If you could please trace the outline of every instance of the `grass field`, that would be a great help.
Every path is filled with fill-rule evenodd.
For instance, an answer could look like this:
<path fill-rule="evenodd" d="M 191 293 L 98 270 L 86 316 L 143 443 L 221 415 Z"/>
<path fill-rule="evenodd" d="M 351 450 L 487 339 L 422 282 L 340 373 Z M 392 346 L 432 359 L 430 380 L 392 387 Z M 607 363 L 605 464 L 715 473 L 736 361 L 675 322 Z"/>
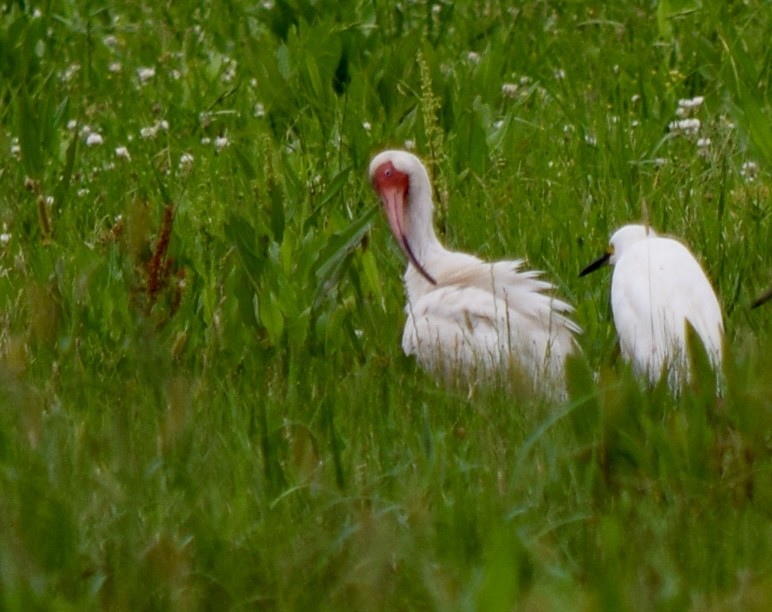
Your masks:
<path fill-rule="evenodd" d="M 771 10 L 765 0 L 629 2 L 415 2 L 276 0 L 266 3 L 5 1 L 0 14 L 0 610 L 114 609 L 767 610 L 772 598 L 772 304 L 751 310 L 750 302 L 772 284 Z M 492 259 L 527 257 L 576 308 L 583 356 L 571 365 L 568 400 L 557 403 L 505 395 L 496 388 L 444 390 L 401 353 L 403 260 L 365 175 L 370 157 L 384 147 L 411 147 L 428 163 L 436 193 L 438 234 L 447 245 Z M 578 279 L 578 271 L 603 251 L 613 228 L 642 219 L 690 244 L 714 283 L 725 314 L 727 354 L 724 391 L 717 399 L 704 371 L 680 398 L 643 386 L 619 360 L 609 302 L 609 273 Z"/>

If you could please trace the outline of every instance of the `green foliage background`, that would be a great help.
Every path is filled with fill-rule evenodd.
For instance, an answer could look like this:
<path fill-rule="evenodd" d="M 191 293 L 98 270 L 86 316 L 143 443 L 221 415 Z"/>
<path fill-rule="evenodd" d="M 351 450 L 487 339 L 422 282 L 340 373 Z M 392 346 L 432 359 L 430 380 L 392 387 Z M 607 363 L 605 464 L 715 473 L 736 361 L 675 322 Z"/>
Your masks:
<path fill-rule="evenodd" d="M 301 0 L 145 3 L 6 0 L 0 11 L 0 609 L 406 609 L 767 609 L 772 598 L 771 513 L 772 307 L 748 307 L 772 282 L 769 4 L 761 0 L 742 2 L 405 2 Z M 576 307 L 584 356 L 571 366 L 569 400 L 557 404 L 508 396 L 496 389 L 444 390 L 400 352 L 403 262 L 365 177 L 370 156 L 386 147 L 413 147 L 430 169 L 438 205 L 437 228 L 446 244 L 488 258 L 527 257 Z M 674 400 L 664 388 L 647 389 L 617 360 L 606 277 L 576 278 L 620 224 L 643 219 L 691 244 L 713 281 L 725 312 L 728 353 L 724 394 L 716 399 L 704 369 L 689 392 Z M 681 100 L 703 95 L 697 135 L 670 129 Z"/>

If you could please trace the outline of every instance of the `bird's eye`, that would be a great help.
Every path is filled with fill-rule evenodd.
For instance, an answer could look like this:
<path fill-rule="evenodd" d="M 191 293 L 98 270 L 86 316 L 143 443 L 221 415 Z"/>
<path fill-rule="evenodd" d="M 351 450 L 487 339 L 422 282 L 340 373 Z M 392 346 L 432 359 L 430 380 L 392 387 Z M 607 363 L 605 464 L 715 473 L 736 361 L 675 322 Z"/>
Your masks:
<path fill-rule="evenodd" d="M 391 169 L 386 169 L 384 172 L 384 176 L 389 177 L 393 174 L 392 173 Z"/>

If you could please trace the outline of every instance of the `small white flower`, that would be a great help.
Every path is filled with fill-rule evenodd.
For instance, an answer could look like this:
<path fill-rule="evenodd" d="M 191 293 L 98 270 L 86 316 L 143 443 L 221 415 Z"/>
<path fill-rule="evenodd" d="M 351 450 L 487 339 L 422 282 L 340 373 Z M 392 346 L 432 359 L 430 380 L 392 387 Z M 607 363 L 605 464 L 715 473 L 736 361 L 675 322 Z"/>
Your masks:
<path fill-rule="evenodd" d="M 117 158 L 123 159 L 127 161 L 131 161 L 131 156 L 128 150 L 125 146 L 120 146 L 115 148 L 115 154 Z"/>
<path fill-rule="evenodd" d="M 140 81 L 140 83 L 144 83 L 155 77 L 156 71 L 154 67 L 141 67 L 137 69 L 137 75 Z"/>
<path fill-rule="evenodd" d="M 7 229 L 4 225 L 4 230 L 0 235 L 0 246 L 4 247 L 7 246 L 10 241 L 12 237 L 12 235 L 11 234 L 7 232 Z"/>
<path fill-rule="evenodd" d="M 704 96 L 696 96 L 690 99 L 679 99 L 678 104 L 679 108 L 683 108 L 688 110 L 692 110 L 696 109 L 700 107 L 704 101 Z"/>
<path fill-rule="evenodd" d="M 66 126 L 68 131 L 74 131 L 77 126 L 77 121 L 74 119 L 72 119 L 68 121 L 67 126 Z"/>
<path fill-rule="evenodd" d="M 122 64 L 119 62 L 113 62 L 109 64 L 108 68 L 109 72 L 116 74 L 121 72 L 123 68 Z"/>
<path fill-rule="evenodd" d="M 467 55 L 467 59 L 470 63 L 474 64 L 478 64 L 480 60 L 480 56 L 478 53 L 474 51 L 470 51 Z"/>
<path fill-rule="evenodd" d="M 706 148 L 710 146 L 711 144 L 711 139 L 709 138 L 703 137 L 705 138 L 699 138 L 696 142 L 696 146 L 699 148 Z"/>
<path fill-rule="evenodd" d="M 75 63 L 67 67 L 60 77 L 63 82 L 67 82 L 71 81 L 80 69 L 80 64 Z"/>
<path fill-rule="evenodd" d="M 639 127 L 640 123 L 640 121 L 638 120 L 632 120 L 630 125 L 633 128 Z"/>
<path fill-rule="evenodd" d="M 639 94 L 633 94 L 635 95 L 631 96 L 630 102 L 633 104 L 638 103 L 636 102 L 640 101 L 641 97 Z"/>
<path fill-rule="evenodd" d="M 414 140 L 410 139 L 404 141 L 404 146 L 406 150 L 411 151 L 415 150 L 415 148 L 416 144 Z"/>
<path fill-rule="evenodd" d="M 169 123 L 165 119 L 158 121 L 157 126 L 158 128 L 164 131 L 168 131 L 169 127 Z"/>
<path fill-rule="evenodd" d="M 259 118 L 265 116 L 265 109 L 263 104 L 261 103 L 256 103 L 254 109 L 253 113 L 255 117 Z"/>
<path fill-rule="evenodd" d="M 566 75 L 565 70 L 561 68 L 555 70 L 553 74 L 554 78 L 557 80 L 561 80 L 565 79 Z"/>
<path fill-rule="evenodd" d="M 742 164 L 741 169 L 741 176 L 748 182 L 753 182 L 756 178 L 758 174 L 759 170 L 758 164 L 753 161 L 747 161 Z"/>
<path fill-rule="evenodd" d="M 531 77 L 527 76 L 522 76 L 519 80 L 519 84 L 523 86 L 525 86 L 529 85 L 532 81 Z"/>
<path fill-rule="evenodd" d="M 501 88 L 502 94 L 508 97 L 513 98 L 517 95 L 518 89 L 518 85 L 514 83 L 504 83 Z"/>
<path fill-rule="evenodd" d="M 10 154 L 15 157 L 19 157 L 21 153 L 21 148 L 18 141 L 18 138 L 13 138 L 12 141 L 10 148 Z"/>
<path fill-rule="evenodd" d="M 180 80 L 182 76 L 182 74 L 179 70 L 175 69 L 172 69 L 170 73 L 171 78 L 176 81 Z"/>
<path fill-rule="evenodd" d="M 371 125 L 368 121 L 364 121 L 362 124 L 362 128 L 363 127 L 365 131 L 371 131 L 372 126 Z"/>
<path fill-rule="evenodd" d="M 116 36 L 112 35 L 108 35 L 103 38 L 103 42 L 106 46 L 110 47 L 114 47 L 118 45 L 118 40 Z"/>
<path fill-rule="evenodd" d="M 140 131 L 140 135 L 142 139 L 154 139 L 157 135 L 158 131 L 158 127 L 154 125 L 155 126 L 143 127 Z"/>
<path fill-rule="evenodd" d="M 229 139 L 225 135 L 216 137 L 214 141 L 214 145 L 217 151 L 221 151 L 223 148 L 227 147 L 230 143 Z"/>
<path fill-rule="evenodd" d="M 597 147 L 597 140 L 595 136 L 589 134 L 585 134 L 584 139 L 585 143 L 593 147 Z"/>
<path fill-rule="evenodd" d="M 500 120 L 495 121 L 493 125 L 493 127 L 495 130 L 499 130 L 504 124 L 504 120 L 502 119 L 498 119 Z"/>
<path fill-rule="evenodd" d="M 45 199 L 45 204 L 50 207 L 52 207 L 54 203 L 54 197 L 52 196 L 46 196 Z"/>
<path fill-rule="evenodd" d="M 671 122 L 670 121 L 669 127 L 670 131 L 677 134 L 681 133 L 688 136 L 690 135 L 694 135 L 699 131 L 701 124 L 700 120 L 695 118 L 687 118 Z"/>
<path fill-rule="evenodd" d="M 93 147 L 98 146 L 103 144 L 103 139 L 102 135 L 96 132 L 91 132 L 93 133 L 89 133 L 86 139 L 86 146 Z"/>
<path fill-rule="evenodd" d="M 82 188 L 77 191 L 77 195 L 80 197 L 84 197 L 89 194 L 89 189 L 87 188 Z"/>
<path fill-rule="evenodd" d="M 178 166 L 180 170 L 184 171 L 188 171 L 193 165 L 195 160 L 193 155 L 186 152 L 181 155 Z"/>
<path fill-rule="evenodd" d="M 654 159 L 654 165 L 657 167 L 661 167 L 667 164 L 667 159 L 665 158 L 659 157 Z"/>

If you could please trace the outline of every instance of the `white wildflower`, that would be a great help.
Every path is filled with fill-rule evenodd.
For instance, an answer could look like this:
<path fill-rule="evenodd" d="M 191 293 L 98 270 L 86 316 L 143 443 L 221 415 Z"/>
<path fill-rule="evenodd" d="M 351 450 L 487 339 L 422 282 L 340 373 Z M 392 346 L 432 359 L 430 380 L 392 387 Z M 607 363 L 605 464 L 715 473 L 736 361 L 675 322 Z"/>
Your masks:
<path fill-rule="evenodd" d="M 74 119 L 72 119 L 68 121 L 67 126 L 66 126 L 68 131 L 74 131 L 77 126 L 77 121 Z"/>
<path fill-rule="evenodd" d="M 654 159 L 654 165 L 659 168 L 664 166 L 668 163 L 666 158 L 659 157 Z"/>
<path fill-rule="evenodd" d="M 517 95 L 518 89 L 518 85 L 514 83 L 504 83 L 501 88 L 502 94 L 508 97 L 513 98 Z"/>
<path fill-rule="evenodd" d="M 700 120 L 695 118 L 687 118 L 670 122 L 669 127 L 670 131 L 677 134 L 681 133 L 688 136 L 694 135 L 699 131 L 701 124 Z"/>
<path fill-rule="evenodd" d="M 186 152 L 181 155 L 178 166 L 181 171 L 189 171 L 192 167 L 195 160 L 193 155 L 187 152 Z"/>
<path fill-rule="evenodd" d="M 71 81 L 80 70 L 80 64 L 75 63 L 68 66 L 65 70 L 61 75 L 60 78 L 63 82 L 67 82 Z"/>
<path fill-rule="evenodd" d="M 597 140 L 595 136 L 589 134 L 585 134 L 584 139 L 585 143 L 593 147 L 597 147 Z"/>
<path fill-rule="evenodd" d="M 156 71 L 154 67 L 141 67 L 137 69 L 137 75 L 141 83 L 143 84 L 155 77 Z"/>
<path fill-rule="evenodd" d="M 103 139 L 102 135 L 96 132 L 90 132 L 86 138 L 86 146 L 93 147 L 98 146 L 103 144 Z"/>
<path fill-rule="evenodd" d="M 474 64 L 478 64 L 480 60 L 480 56 L 478 53 L 474 51 L 470 51 L 467 55 L 467 59 L 470 63 Z"/>
<path fill-rule="evenodd" d="M 700 107 L 704 101 L 704 96 L 696 96 L 690 99 L 678 99 L 678 107 L 685 109 L 688 111 L 694 110 Z"/>
<path fill-rule="evenodd" d="M 372 126 L 371 125 L 368 121 L 364 121 L 362 124 L 362 128 L 363 127 L 365 131 L 371 131 Z"/>
<path fill-rule="evenodd" d="M 21 153 L 21 148 L 18 141 L 18 138 L 13 138 L 11 143 L 10 150 L 10 154 L 14 157 L 19 157 Z"/>
<path fill-rule="evenodd" d="M 80 197 L 84 197 L 89 194 L 89 189 L 87 188 L 82 188 L 77 191 L 77 195 Z"/>
<path fill-rule="evenodd" d="M 741 169 L 741 175 L 745 180 L 747 182 L 753 182 L 757 177 L 759 170 L 758 164 L 753 161 L 747 161 L 742 164 Z"/>
<path fill-rule="evenodd" d="M 706 137 L 702 138 L 699 138 L 696 142 L 696 146 L 699 148 L 706 148 L 710 146 L 711 144 L 711 139 Z"/>
<path fill-rule="evenodd" d="M 411 151 L 415 150 L 416 144 L 414 140 L 410 139 L 404 141 L 404 146 L 406 150 Z"/>
<path fill-rule="evenodd" d="M 260 118 L 265 116 L 265 108 L 263 104 L 261 103 L 256 103 L 254 109 L 253 113 L 255 117 Z"/>
<path fill-rule="evenodd" d="M 565 70 L 561 68 L 559 68 L 554 71 L 553 75 L 556 80 L 561 80 L 565 79 L 566 75 Z"/>
<path fill-rule="evenodd" d="M 635 104 L 639 101 L 641 100 L 641 96 L 638 94 L 633 94 L 635 95 L 631 96 L 630 102 L 633 104 Z"/>
<path fill-rule="evenodd" d="M 116 74 L 121 72 L 123 68 L 122 64 L 119 62 L 113 62 L 109 64 L 108 68 L 109 72 Z"/>
<path fill-rule="evenodd" d="M 638 120 L 632 120 L 630 125 L 631 125 L 632 128 L 635 128 L 640 126 L 640 121 Z"/>
<path fill-rule="evenodd" d="M 235 79 L 238 65 L 237 61 L 229 57 L 225 57 L 223 62 L 224 66 L 222 77 L 223 82 L 231 82 Z"/>
<path fill-rule="evenodd" d="M 140 135 L 142 139 L 154 139 L 157 135 L 158 130 L 157 126 L 150 126 L 141 128 Z"/>
<path fill-rule="evenodd" d="M 231 143 L 226 135 L 216 137 L 214 141 L 214 145 L 217 151 L 220 151 L 226 147 Z"/>
<path fill-rule="evenodd" d="M 103 42 L 106 46 L 110 47 L 114 47 L 118 45 L 118 40 L 116 36 L 112 35 L 108 35 L 103 38 Z"/>
<path fill-rule="evenodd" d="M 131 156 L 128 150 L 125 146 L 120 146 L 115 148 L 115 154 L 117 158 L 123 159 L 127 161 L 131 161 Z"/>
<path fill-rule="evenodd" d="M 7 246 L 11 239 L 12 235 L 6 231 L 3 231 L 0 235 L 0 246 L 4 247 Z M 8 229 L 4 227 L 4 230 Z"/>
<path fill-rule="evenodd" d="M 169 125 L 166 120 L 160 120 L 152 126 L 146 127 L 141 128 L 140 135 L 142 139 L 153 139 L 157 136 L 159 131 L 168 131 Z"/>

